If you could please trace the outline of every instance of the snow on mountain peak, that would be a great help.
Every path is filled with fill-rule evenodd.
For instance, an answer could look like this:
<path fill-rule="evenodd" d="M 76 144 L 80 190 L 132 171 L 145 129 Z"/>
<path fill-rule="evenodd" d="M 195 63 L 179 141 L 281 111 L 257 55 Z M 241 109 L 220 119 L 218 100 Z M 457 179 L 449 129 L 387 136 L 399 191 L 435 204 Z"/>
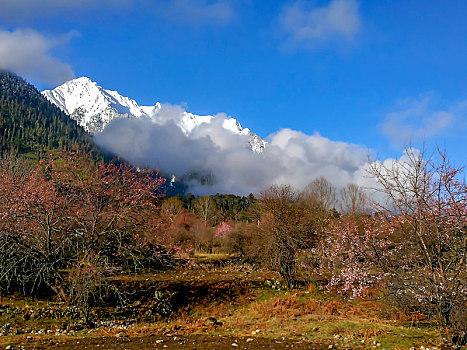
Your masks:
<path fill-rule="evenodd" d="M 67 114 L 87 131 L 93 135 L 102 132 L 109 123 L 118 118 L 147 118 L 157 124 L 165 124 L 168 114 L 186 135 L 190 134 L 199 125 L 212 122 L 215 117 L 211 115 L 202 116 L 193 114 L 174 106 L 165 106 L 158 102 L 153 106 L 140 106 L 135 100 L 121 95 L 116 91 L 104 89 L 87 77 L 81 77 L 65 83 L 52 90 L 46 90 L 42 92 L 45 97 Z M 222 124 L 223 128 L 239 135 L 246 135 L 251 136 L 248 145 L 254 152 L 261 153 L 267 143 L 248 129 L 243 129 L 236 119 L 226 116 Z M 169 113 L 161 113 L 167 109 L 171 109 Z"/>
<path fill-rule="evenodd" d="M 76 79 L 69 81 L 52 90 L 46 90 L 42 92 L 45 97 L 66 113 L 87 131 L 92 134 L 102 132 L 105 126 L 115 119 L 123 117 L 142 117 L 147 115 L 146 110 L 142 109 L 134 100 L 120 95 L 118 92 L 104 89 L 95 82 L 86 77 L 81 77 Z M 153 110 L 158 106 L 153 106 L 151 110 Z"/>

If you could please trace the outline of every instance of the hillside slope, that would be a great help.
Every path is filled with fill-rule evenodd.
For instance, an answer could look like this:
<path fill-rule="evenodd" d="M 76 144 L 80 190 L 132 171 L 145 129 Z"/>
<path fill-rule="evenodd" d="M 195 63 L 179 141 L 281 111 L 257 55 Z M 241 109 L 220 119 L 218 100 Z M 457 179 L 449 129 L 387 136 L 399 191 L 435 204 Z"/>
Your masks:
<path fill-rule="evenodd" d="M 100 150 L 93 142 L 82 127 L 78 125 L 63 112 L 44 97 L 35 87 L 13 73 L 0 71 L 0 152 L 10 152 L 22 154 L 27 153 L 39 154 L 45 150 L 56 149 L 70 150 L 79 149 L 91 154 L 95 157 L 100 158 L 102 154 Z"/>

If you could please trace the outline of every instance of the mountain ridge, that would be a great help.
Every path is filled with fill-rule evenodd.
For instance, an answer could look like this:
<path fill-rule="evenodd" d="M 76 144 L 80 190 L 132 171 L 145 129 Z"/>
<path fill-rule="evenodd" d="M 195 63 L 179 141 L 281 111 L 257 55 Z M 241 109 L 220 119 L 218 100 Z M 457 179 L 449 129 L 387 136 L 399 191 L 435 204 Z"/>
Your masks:
<path fill-rule="evenodd" d="M 168 120 L 163 118 L 163 112 L 170 108 L 174 109 L 173 113 L 175 124 L 187 135 L 194 131 L 200 125 L 211 122 L 216 118 L 224 118 L 222 125 L 224 129 L 228 130 L 235 134 L 249 136 L 248 146 L 254 153 L 261 153 L 266 146 L 267 142 L 247 128 L 243 128 L 235 118 L 209 115 L 196 115 L 183 110 L 161 104 L 159 101 L 153 106 L 140 106 L 135 100 L 121 95 L 116 91 L 103 88 L 87 77 L 81 77 L 66 82 L 52 90 L 43 90 L 42 95 L 73 119 L 89 133 L 95 135 L 102 132 L 106 126 L 116 119 L 123 118 L 142 118 L 147 119 L 157 124 L 165 124 Z"/>

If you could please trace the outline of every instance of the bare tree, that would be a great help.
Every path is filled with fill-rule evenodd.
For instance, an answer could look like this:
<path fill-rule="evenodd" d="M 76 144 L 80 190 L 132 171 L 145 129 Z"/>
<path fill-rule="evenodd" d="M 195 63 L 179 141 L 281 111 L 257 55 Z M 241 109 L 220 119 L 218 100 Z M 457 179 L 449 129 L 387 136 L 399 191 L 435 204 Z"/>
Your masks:
<path fill-rule="evenodd" d="M 183 209 L 183 202 L 177 198 L 175 197 L 170 197 L 163 202 L 161 208 L 161 212 L 171 217 L 179 214 Z"/>
<path fill-rule="evenodd" d="M 361 214 L 367 212 L 368 201 L 368 197 L 365 192 L 362 188 L 355 184 L 349 184 L 345 187 L 340 190 L 341 198 L 341 211 L 346 214 L 354 215 Z"/>
<path fill-rule="evenodd" d="M 336 190 L 334 186 L 323 177 L 319 177 L 307 185 L 303 191 L 304 195 L 304 199 L 308 202 L 309 206 L 321 211 L 327 212 L 333 209 L 337 203 L 336 196 Z"/>
<path fill-rule="evenodd" d="M 337 204 L 335 187 L 323 177 L 321 177 L 314 180 L 303 189 L 300 201 L 306 209 L 306 214 L 314 231 L 323 235 L 329 223 L 330 218 L 333 217 L 335 205 Z"/>
<path fill-rule="evenodd" d="M 279 272 L 282 277 L 289 288 L 295 286 L 295 269 L 297 254 L 301 248 L 304 248 L 307 244 L 311 227 L 308 221 L 308 217 L 305 212 L 305 208 L 300 204 L 300 193 L 294 190 L 288 185 L 277 186 L 273 185 L 260 193 L 259 204 L 261 215 L 261 220 L 259 226 L 258 244 L 260 256 L 265 263 L 275 270 Z"/>
<path fill-rule="evenodd" d="M 200 196 L 202 197 L 197 197 L 194 201 L 194 207 L 195 213 L 203 218 L 206 226 L 211 216 L 214 215 L 215 209 L 215 205 L 213 201 L 210 196 Z"/>

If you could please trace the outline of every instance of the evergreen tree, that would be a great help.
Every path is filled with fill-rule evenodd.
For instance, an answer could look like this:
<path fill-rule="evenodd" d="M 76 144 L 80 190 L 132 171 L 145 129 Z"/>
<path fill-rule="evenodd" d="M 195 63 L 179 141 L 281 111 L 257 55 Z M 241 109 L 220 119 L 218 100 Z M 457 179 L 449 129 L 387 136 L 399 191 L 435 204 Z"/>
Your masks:
<path fill-rule="evenodd" d="M 57 107 L 49 102 L 33 85 L 29 84 L 21 78 L 10 72 L 0 71 L 0 153 L 31 154 L 38 158 L 47 150 L 55 149 L 72 150 L 80 150 L 90 154 L 95 159 L 103 158 L 102 153 L 89 137 L 86 132 Z"/>

